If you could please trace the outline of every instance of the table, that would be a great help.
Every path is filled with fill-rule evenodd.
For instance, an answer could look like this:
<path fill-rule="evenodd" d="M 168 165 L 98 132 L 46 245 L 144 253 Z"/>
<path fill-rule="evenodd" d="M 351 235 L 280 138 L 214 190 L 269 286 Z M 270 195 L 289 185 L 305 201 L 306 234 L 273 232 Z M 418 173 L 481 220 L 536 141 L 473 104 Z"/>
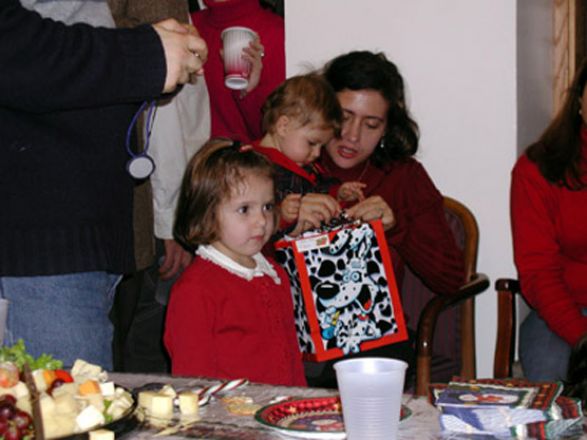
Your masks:
<path fill-rule="evenodd" d="M 238 416 L 228 412 L 223 404 L 216 400 L 201 408 L 201 420 L 190 432 L 156 437 L 162 439 L 195 438 L 225 440 L 267 440 L 284 439 L 287 438 L 255 421 L 253 416 Z M 470 438 L 462 435 L 441 433 L 438 418 L 438 411 L 424 398 L 404 395 L 403 402 L 412 412 L 411 416 L 400 423 L 398 439 L 423 440 L 460 440 Z M 218 380 L 212 380 L 201 378 L 182 378 L 160 375 L 119 373 L 110 373 L 110 379 L 120 385 L 133 389 L 150 383 L 171 384 L 175 389 L 204 387 L 218 383 Z M 258 404 L 265 405 L 278 396 L 305 397 L 314 397 L 336 395 L 338 391 L 318 388 L 284 387 L 257 384 L 249 384 L 238 392 L 249 396 Z M 152 439 L 156 431 L 139 427 L 123 436 L 124 440 L 133 440 Z M 587 433 L 579 439 L 587 440 Z"/>
<path fill-rule="evenodd" d="M 200 412 L 202 420 L 198 425 L 197 433 L 190 432 L 186 435 L 192 438 L 211 438 L 222 440 L 245 440 L 249 439 L 262 440 L 284 439 L 278 433 L 261 425 L 251 416 L 237 416 L 227 411 L 221 402 L 214 399 L 211 403 L 201 408 Z M 439 439 L 440 428 L 438 423 L 437 410 L 423 398 L 414 398 L 409 395 L 405 395 L 404 402 L 412 412 L 411 416 L 400 424 L 400 439 L 434 440 Z M 151 383 L 171 384 L 176 389 L 188 387 L 201 387 L 219 383 L 215 381 L 201 378 L 181 378 L 158 375 L 119 373 L 110 373 L 110 379 L 118 384 L 132 389 Z M 336 395 L 338 391 L 318 388 L 284 387 L 255 384 L 248 384 L 240 393 L 252 397 L 257 404 L 264 405 L 268 403 L 277 396 L 312 397 Z M 138 428 L 127 434 L 122 438 L 130 440 L 151 439 L 156 431 Z M 161 439 L 186 438 L 180 434 L 157 437 Z"/>

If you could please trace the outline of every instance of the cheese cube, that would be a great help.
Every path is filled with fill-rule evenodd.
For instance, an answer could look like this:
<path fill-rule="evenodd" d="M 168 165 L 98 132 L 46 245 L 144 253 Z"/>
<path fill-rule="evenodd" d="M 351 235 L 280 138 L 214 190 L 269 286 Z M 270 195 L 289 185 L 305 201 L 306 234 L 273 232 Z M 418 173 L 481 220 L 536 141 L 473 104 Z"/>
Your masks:
<path fill-rule="evenodd" d="M 13 396 L 17 399 L 29 396 L 29 392 L 27 387 L 25 383 L 20 381 L 17 384 L 12 387 L 8 388 L 0 388 L 0 395 L 9 394 Z"/>
<path fill-rule="evenodd" d="M 55 411 L 55 404 L 54 400 L 50 395 L 43 393 L 40 397 L 39 401 L 41 412 L 43 419 L 51 417 Z"/>
<path fill-rule="evenodd" d="M 84 382 L 88 380 L 95 380 L 99 382 L 103 382 L 107 380 L 107 374 L 100 366 L 88 363 L 80 359 L 77 359 L 74 364 L 72 368 L 70 373 L 73 378 L 75 382 Z"/>
<path fill-rule="evenodd" d="M 73 395 L 69 394 L 63 394 L 53 398 L 55 405 L 55 413 L 65 414 L 72 413 L 77 414 L 78 408 L 78 404 Z"/>
<path fill-rule="evenodd" d="M 22 397 L 17 400 L 16 405 L 17 408 L 30 414 L 32 414 L 32 406 L 30 398 L 27 395 L 26 397 Z"/>
<path fill-rule="evenodd" d="M 108 430 L 104 429 L 100 429 L 98 430 L 90 431 L 89 436 L 89 440 L 114 440 L 115 436 L 113 431 Z"/>
<path fill-rule="evenodd" d="M 114 401 L 120 403 L 122 407 L 123 406 L 128 407 L 132 406 L 134 401 L 132 395 L 128 392 L 120 388 L 118 388 L 116 393 L 115 394 Z M 121 392 L 123 393 L 118 393 L 119 390 L 123 391 Z"/>
<path fill-rule="evenodd" d="M 170 396 L 158 394 L 153 396 L 150 407 L 149 414 L 154 417 L 162 418 L 167 419 L 171 418 L 173 414 L 173 398 Z"/>
<path fill-rule="evenodd" d="M 83 410 L 77 416 L 75 420 L 76 424 L 80 431 L 85 431 L 105 423 L 105 419 L 102 413 L 93 405 L 89 405 Z"/>
<path fill-rule="evenodd" d="M 32 372 L 33 379 L 36 387 L 38 391 L 40 393 L 47 390 L 47 384 L 44 377 L 44 370 L 42 369 L 37 369 Z"/>
<path fill-rule="evenodd" d="M 160 394 L 170 396 L 173 398 L 174 398 L 178 395 L 177 394 L 175 390 L 172 386 L 167 384 L 168 385 L 164 385 L 159 392 Z"/>
<path fill-rule="evenodd" d="M 102 396 L 108 397 L 113 396 L 115 393 L 115 388 L 114 383 L 110 381 L 110 382 L 101 383 L 99 384 Z"/>
<path fill-rule="evenodd" d="M 69 395 L 74 396 L 78 394 L 78 392 L 79 384 L 73 382 L 71 383 L 65 383 L 60 386 L 60 387 L 53 389 L 52 394 L 53 398 L 57 398 L 58 396 L 65 395 Z"/>
<path fill-rule="evenodd" d="M 158 395 L 158 393 L 154 391 L 141 391 L 138 395 L 138 405 L 142 408 L 148 411 L 150 411 L 151 406 L 153 397 L 157 395 Z"/>
<path fill-rule="evenodd" d="M 190 391 L 186 391 L 179 394 L 179 403 L 180 413 L 183 415 L 197 416 L 199 411 L 199 403 L 198 394 Z"/>
<path fill-rule="evenodd" d="M 55 415 L 49 418 L 43 418 L 43 427 L 45 438 L 51 438 L 67 436 L 71 435 L 74 431 L 75 427 L 75 417 L 72 415 Z"/>

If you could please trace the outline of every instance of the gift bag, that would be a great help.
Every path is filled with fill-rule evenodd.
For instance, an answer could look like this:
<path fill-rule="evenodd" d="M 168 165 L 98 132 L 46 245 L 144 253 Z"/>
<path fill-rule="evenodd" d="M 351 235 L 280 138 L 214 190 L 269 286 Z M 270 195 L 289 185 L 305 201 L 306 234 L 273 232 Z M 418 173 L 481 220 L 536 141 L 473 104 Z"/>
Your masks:
<path fill-rule="evenodd" d="M 380 220 L 370 222 L 345 224 L 309 232 L 295 239 L 284 238 L 276 242 L 276 258 L 289 275 L 294 303 L 295 321 L 300 349 L 306 360 L 319 361 L 339 358 L 346 355 L 405 340 L 408 336 L 384 231 Z"/>

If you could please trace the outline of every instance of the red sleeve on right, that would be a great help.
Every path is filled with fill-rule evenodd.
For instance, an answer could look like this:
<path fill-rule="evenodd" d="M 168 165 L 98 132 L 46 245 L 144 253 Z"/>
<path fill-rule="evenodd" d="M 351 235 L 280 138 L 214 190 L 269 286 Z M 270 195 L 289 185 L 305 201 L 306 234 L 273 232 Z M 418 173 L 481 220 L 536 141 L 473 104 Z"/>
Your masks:
<path fill-rule="evenodd" d="M 552 330 L 571 345 L 575 344 L 587 330 L 587 317 L 582 315 L 580 307 L 574 300 L 564 281 L 561 250 L 555 233 L 556 199 L 556 188 L 541 176 L 536 166 L 525 156 L 518 161 L 512 173 L 511 196 L 511 214 L 514 256 L 523 292 L 525 298 Z"/>

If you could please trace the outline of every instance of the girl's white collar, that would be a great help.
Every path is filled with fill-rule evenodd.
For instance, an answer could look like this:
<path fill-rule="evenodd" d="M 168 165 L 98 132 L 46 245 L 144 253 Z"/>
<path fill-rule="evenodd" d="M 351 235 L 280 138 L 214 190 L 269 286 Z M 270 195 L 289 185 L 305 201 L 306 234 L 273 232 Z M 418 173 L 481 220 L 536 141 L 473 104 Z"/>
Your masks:
<path fill-rule="evenodd" d="M 266 275 L 272 278 L 277 285 L 281 285 L 281 280 L 271 263 L 259 252 L 252 257 L 256 263 L 256 268 L 248 268 L 236 262 L 229 257 L 222 253 L 211 245 L 199 245 L 195 254 L 222 267 L 232 273 L 249 281 L 256 277 L 260 277 Z"/>

